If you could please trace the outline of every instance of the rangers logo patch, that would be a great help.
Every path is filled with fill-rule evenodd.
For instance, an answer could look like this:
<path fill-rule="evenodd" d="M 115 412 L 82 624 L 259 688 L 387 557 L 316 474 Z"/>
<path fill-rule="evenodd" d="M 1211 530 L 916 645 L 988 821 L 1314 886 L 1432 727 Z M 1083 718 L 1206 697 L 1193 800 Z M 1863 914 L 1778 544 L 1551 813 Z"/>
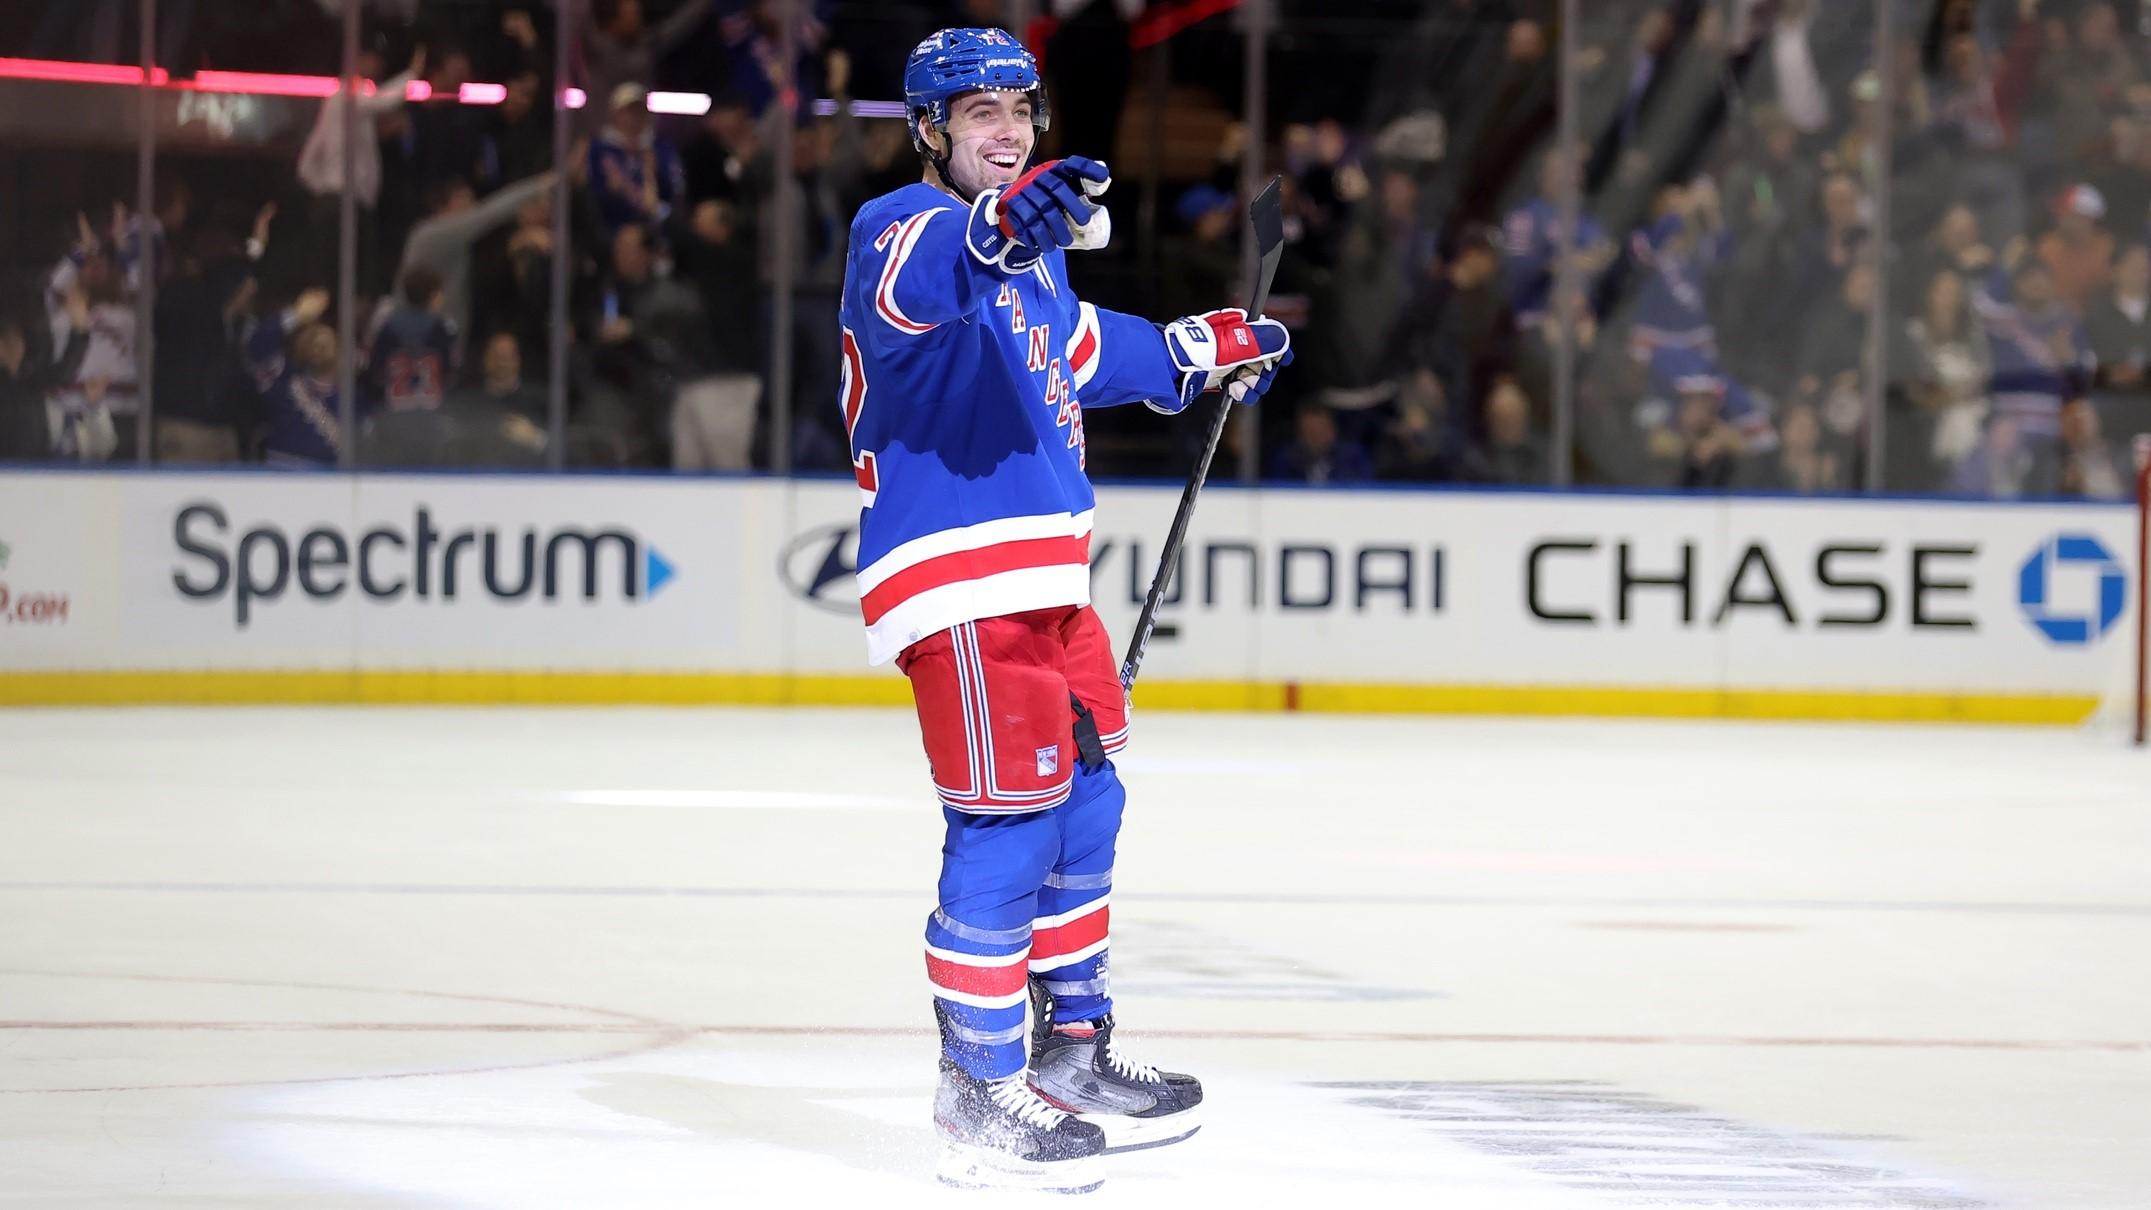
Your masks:
<path fill-rule="evenodd" d="M 1035 750 L 1037 776 L 1050 776 L 1058 772 L 1059 746 L 1054 746 L 1042 747 Z"/>

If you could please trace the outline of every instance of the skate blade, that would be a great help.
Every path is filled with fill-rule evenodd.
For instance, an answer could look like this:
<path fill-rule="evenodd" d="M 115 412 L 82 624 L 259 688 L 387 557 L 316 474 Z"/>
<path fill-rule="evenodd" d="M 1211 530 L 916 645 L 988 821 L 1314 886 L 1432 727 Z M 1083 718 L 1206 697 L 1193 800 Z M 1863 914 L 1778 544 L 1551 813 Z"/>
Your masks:
<path fill-rule="evenodd" d="M 1193 1136 L 1201 1128 L 1199 1105 L 1179 1113 L 1152 1118 L 1102 1114 L 1083 1114 L 1082 1120 L 1100 1127 L 1104 1133 L 1106 1145 L 1103 1154 L 1114 1155 L 1153 1149 L 1179 1143 Z"/>
<path fill-rule="evenodd" d="M 940 1182 L 956 1188 L 1030 1191 L 1073 1194 L 1090 1192 L 1103 1185 L 1104 1170 L 1095 1156 L 1051 1162 L 1029 1161 L 997 1151 L 945 1142 L 935 1175 Z"/>

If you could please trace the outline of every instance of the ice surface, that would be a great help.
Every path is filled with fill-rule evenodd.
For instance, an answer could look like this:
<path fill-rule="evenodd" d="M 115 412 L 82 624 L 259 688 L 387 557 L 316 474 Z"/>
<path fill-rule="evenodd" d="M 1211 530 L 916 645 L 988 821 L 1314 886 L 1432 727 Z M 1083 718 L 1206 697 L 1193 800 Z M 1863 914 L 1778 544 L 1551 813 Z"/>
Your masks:
<path fill-rule="evenodd" d="M 1641 1206 L 2144 1208 L 2151 1189 L 2151 760 L 2080 732 L 1142 714 L 1123 769 L 1132 794 L 1116 877 L 1114 975 L 1130 1051 L 1205 1079 L 1207 1128 L 1187 1145 L 1117 1158 L 1092 1206 L 1307 1205 L 1559 1210 Z M 895 711 L 386 710 L 0 711 L 0 1205 L 450 1207 L 1047 1204 L 938 1189 L 928 1115 L 933 1047 L 919 950 L 940 832 L 911 719 Z"/>

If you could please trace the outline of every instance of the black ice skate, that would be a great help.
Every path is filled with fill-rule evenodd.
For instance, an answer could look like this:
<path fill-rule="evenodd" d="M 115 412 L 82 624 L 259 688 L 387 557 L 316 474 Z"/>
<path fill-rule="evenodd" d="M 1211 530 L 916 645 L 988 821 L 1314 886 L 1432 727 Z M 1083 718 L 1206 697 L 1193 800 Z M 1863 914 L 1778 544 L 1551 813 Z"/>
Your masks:
<path fill-rule="evenodd" d="M 1101 1128 L 1051 1107 L 1030 1088 L 1022 1072 L 997 1080 L 981 1080 L 965 1072 L 945 1055 L 940 1062 L 940 1082 L 935 1100 L 935 1123 L 945 1143 L 936 1174 L 942 1183 L 965 1188 L 1016 1189 L 1068 1193 L 1088 1192 L 1101 1186 L 1104 1174 L 1098 1157 L 1105 1149 Z"/>
<path fill-rule="evenodd" d="M 1188 1075 L 1160 1071 L 1130 1060 L 1113 1045 L 1114 1022 L 1110 1014 L 1085 1024 L 1054 1027 L 1049 996 L 1035 977 L 1031 983 L 1034 1018 L 1030 1070 L 1030 1084 L 1048 1104 L 1078 1115 L 1104 1129 L 1106 1155 L 1141 1150 L 1182 1142 L 1200 1129 L 1199 1110 L 1203 1094 L 1199 1081 Z"/>

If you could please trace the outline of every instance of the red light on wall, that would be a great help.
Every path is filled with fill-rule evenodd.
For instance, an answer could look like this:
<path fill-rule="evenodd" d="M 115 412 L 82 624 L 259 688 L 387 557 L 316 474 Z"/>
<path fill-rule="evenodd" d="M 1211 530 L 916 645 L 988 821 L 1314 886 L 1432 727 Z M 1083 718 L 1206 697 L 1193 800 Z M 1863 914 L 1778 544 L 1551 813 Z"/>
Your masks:
<path fill-rule="evenodd" d="M 315 98 L 333 97 L 339 92 L 340 82 L 337 77 L 203 70 L 194 75 L 193 88 L 202 91 Z M 365 81 L 361 92 L 372 92 L 372 84 Z"/>
<path fill-rule="evenodd" d="M 140 67 L 130 66 L 8 58 L 0 58 L 0 78 L 10 78 L 93 84 L 138 86 L 144 81 Z M 168 83 L 170 73 L 159 67 L 151 76 L 151 82 L 160 85 Z"/>

